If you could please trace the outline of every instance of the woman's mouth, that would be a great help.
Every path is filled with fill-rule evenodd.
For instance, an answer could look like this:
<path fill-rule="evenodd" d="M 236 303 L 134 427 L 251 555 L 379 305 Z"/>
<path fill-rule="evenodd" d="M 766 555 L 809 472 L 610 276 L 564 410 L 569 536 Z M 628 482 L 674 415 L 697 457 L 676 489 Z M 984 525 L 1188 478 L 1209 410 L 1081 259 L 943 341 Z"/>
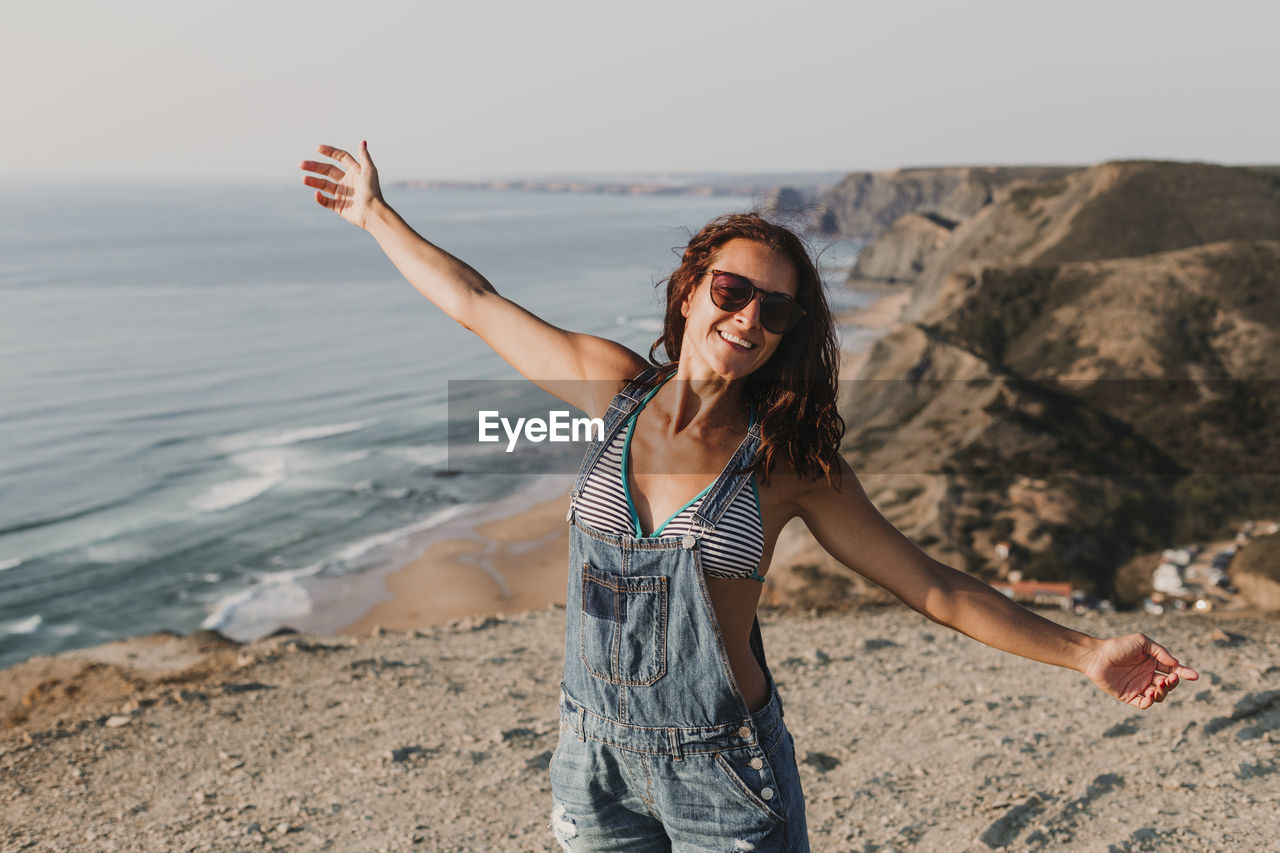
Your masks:
<path fill-rule="evenodd" d="M 736 349 L 746 351 L 754 348 L 755 344 L 742 338 L 719 329 L 718 333 L 720 337 Z"/>

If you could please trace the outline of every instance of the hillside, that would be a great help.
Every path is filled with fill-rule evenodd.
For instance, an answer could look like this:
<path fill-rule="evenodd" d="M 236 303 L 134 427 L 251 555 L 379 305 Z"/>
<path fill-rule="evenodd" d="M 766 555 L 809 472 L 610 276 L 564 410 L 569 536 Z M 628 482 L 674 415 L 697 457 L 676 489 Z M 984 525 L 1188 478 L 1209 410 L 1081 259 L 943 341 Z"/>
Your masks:
<path fill-rule="evenodd" d="M 1041 181 L 1058 179 L 1078 171 L 1077 167 L 974 167 L 914 168 L 885 171 L 851 173 L 819 198 L 819 206 L 823 212 L 817 225 L 824 234 L 856 239 L 869 239 L 878 236 L 905 214 L 920 211 L 930 211 L 952 221 L 967 219 L 992 201 L 997 191 L 1019 181 Z"/>
<path fill-rule="evenodd" d="M 1115 569 L 1137 553 L 1219 533 L 1229 521 L 1280 509 L 1280 392 L 1280 302 L 1280 180 L 1264 171 L 1194 164 L 1131 162 L 1105 164 L 1038 184 L 1023 182 L 995 191 L 992 202 L 958 223 L 918 267 L 905 323 L 880 341 L 865 364 L 845 415 L 850 427 L 844 448 L 886 514 L 938 556 L 990 577 L 1019 568 L 1045 580 L 1068 580 L 1103 595 L 1112 593 Z M 916 213 L 910 222 L 896 223 L 868 248 L 879 258 L 920 257 L 922 226 Z M 1010 558 L 996 559 L 994 544 L 1010 542 Z"/>

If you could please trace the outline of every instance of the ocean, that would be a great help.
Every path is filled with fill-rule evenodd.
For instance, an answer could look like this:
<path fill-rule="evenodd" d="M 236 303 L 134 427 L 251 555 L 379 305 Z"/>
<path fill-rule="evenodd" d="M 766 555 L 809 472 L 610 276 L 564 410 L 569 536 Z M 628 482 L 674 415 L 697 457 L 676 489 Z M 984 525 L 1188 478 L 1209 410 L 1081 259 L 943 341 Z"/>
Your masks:
<path fill-rule="evenodd" d="M 425 536 L 449 520 L 533 484 L 501 478 L 448 476 L 445 403 L 450 379 L 516 379 L 513 369 L 412 290 L 368 236 L 313 203 L 304 186 L 273 188 L 45 188 L 8 192 L 0 217 L 0 669 L 28 658 L 164 629 L 185 632 L 206 626 L 246 640 L 309 614 L 308 579 L 367 574 L 405 563 L 420 553 Z M 661 295 L 653 286 L 674 267 L 688 234 L 719 213 L 750 208 L 752 198 L 575 194 L 472 190 L 392 191 L 388 199 L 420 233 L 475 266 L 503 293 L 556 325 L 604 335 L 645 353 L 659 330 Z M 842 309 L 870 301 L 841 284 L 857 244 L 819 243 L 831 298 Z"/>

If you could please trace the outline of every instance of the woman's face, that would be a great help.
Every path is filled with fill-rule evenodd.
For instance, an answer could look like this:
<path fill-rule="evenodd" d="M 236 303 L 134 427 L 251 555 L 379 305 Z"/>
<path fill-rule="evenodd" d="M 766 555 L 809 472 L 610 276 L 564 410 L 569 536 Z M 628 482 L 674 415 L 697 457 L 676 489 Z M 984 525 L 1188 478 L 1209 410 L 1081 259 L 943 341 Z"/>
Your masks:
<path fill-rule="evenodd" d="M 738 274 L 748 279 L 759 289 L 796 297 L 797 277 L 793 264 L 788 258 L 752 241 L 736 238 L 725 243 L 713 256 L 709 268 L 683 302 L 680 310 L 686 321 L 681 348 L 681 361 L 693 359 L 721 377 L 731 380 L 743 378 L 765 364 L 780 344 L 783 336 L 768 331 L 760 324 L 760 304 L 758 296 L 737 312 L 725 311 L 715 305 L 710 296 L 711 269 Z"/>

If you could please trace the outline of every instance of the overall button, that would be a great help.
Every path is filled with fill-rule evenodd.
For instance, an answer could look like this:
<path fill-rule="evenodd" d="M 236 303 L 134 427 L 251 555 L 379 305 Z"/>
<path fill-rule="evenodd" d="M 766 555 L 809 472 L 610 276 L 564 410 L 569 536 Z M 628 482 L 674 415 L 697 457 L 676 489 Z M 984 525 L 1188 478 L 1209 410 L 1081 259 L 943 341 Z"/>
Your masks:
<path fill-rule="evenodd" d="M 751 731 L 749 727 L 744 726 L 739 729 L 737 733 L 740 738 L 750 738 L 751 734 Z"/>
<path fill-rule="evenodd" d="M 683 549 L 690 550 L 695 547 L 697 539 L 692 533 L 686 533 L 683 537 L 681 542 Z"/>
<path fill-rule="evenodd" d="M 772 788 L 769 787 L 765 787 L 761 790 L 760 795 L 762 799 L 769 800 L 773 798 L 774 792 Z"/>
<path fill-rule="evenodd" d="M 760 770 L 763 766 L 763 762 L 761 758 L 755 757 L 750 761 L 750 765 L 753 769 Z"/>

